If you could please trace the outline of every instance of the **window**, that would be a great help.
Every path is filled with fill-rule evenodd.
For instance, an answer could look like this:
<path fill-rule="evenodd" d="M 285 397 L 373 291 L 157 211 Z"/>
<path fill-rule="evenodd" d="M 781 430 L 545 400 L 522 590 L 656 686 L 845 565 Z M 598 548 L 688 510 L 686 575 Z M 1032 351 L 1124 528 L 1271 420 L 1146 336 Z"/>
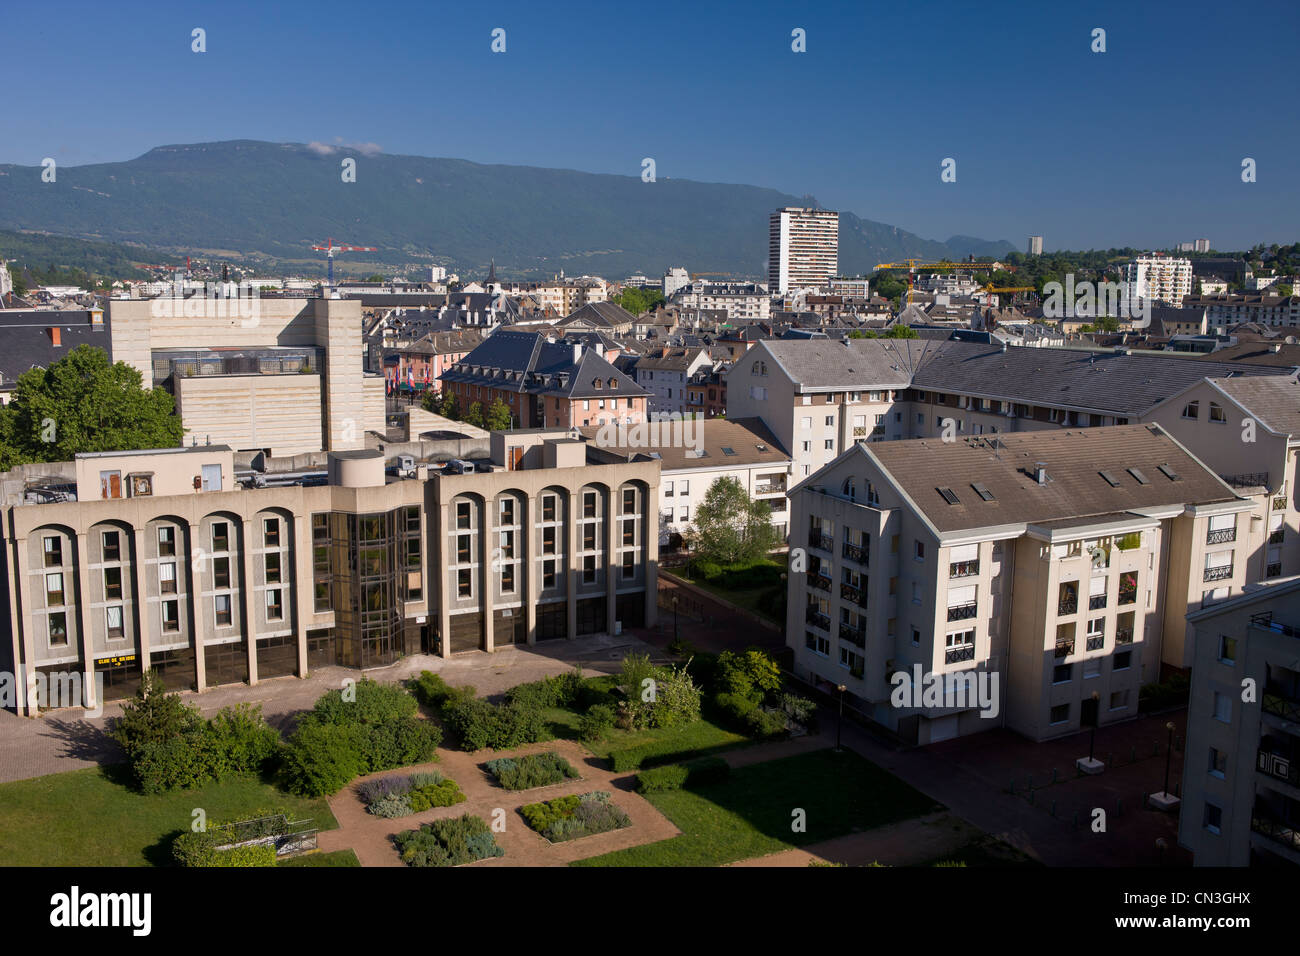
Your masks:
<path fill-rule="evenodd" d="M 163 632 L 175 632 L 179 631 L 179 603 L 176 599 L 162 602 L 162 628 Z"/>
<path fill-rule="evenodd" d="M 582 534 L 582 546 L 583 550 L 597 550 L 596 525 L 588 523 L 583 525 Z"/>
<path fill-rule="evenodd" d="M 551 522 L 556 520 L 556 496 L 552 494 L 543 495 L 542 504 L 542 520 L 545 522 Z"/>
<path fill-rule="evenodd" d="M 924 542 L 918 540 L 915 542 L 914 551 L 914 556 L 917 561 L 925 561 L 925 547 Z"/>
<path fill-rule="evenodd" d="M 632 579 L 635 575 L 635 561 L 636 553 L 633 551 L 625 551 L 622 555 L 622 576 L 624 580 Z"/>
<path fill-rule="evenodd" d="M 690 508 L 685 506 L 680 509 L 680 521 L 685 522 L 690 520 Z"/>
<path fill-rule="evenodd" d="M 1129 690 L 1124 690 L 1112 692 L 1110 696 L 1109 707 L 1110 710 L 1118 710 L 1127 708 L 1129 700 Z"/>
<path fill-rule="evenodd" d="M 1213 718 L 1225 724 L 1231 723 L 1231 715 L 1232 701 L 1230 696 L 1216 691 L 1213 695 Z"/>
<path fill-rule="evenodd" d="M 801 430 L 806 431 L 811 430 L 812 417 L 808 416 L 801 417 Z"/>
<path fill-rule="evenodd" d="M 115 562 L 121 560 L 120 540 L 120 534 L 116 531 L 107 531 L 102 533 L 102 539 L 103 560 L 106 562 Z"/>
<path fill-rule="evenodd" d="M 472 573 L 470 569 L 461 569 L 457 573 L 458 597 L 464 598 L 472 596 Z"/>
<path fill-rule="evenodd" d="M 1207 801 L 1204 806 L 1203 823 L 1205 829 L 1211 833 L 1218 834 L 1221 832 L 1222 812 L 1221 808 Z"/>
<path fill-rule="evenodd" d="M 946 635 L 946 649 L 952 649 L 970 647 L 974 645 L 975 639 L 975 632 L 973 628 L 959 632 L 950 633 Z"/>
<path fill-rule="evenodd" d="M 466 530 L 471 527 L 471 503 L 466 501 L 459 501 L 456 506 L 456 525 L 457 529 Z"/>
<path fill-rule="evenodd" d="M 214 588 L 230 588 L 230 559 L 227 557 L 213 557 L 213 584 Z"/>
<path fill-rule="evenodd" d="M 1062 665 L 1056 665 L 1053 670 L 1053 683 L 1055 684 L 1071 682 L 1072 677 L 1073 665 L 1067 664 Z"/>
<path fill-rule="evenodd" d="M 500 548 L 502 555 L 505 559 L 514 559 L 514 531 L 501 531 L 499 535 Z"/>
<path fill-rule="evenodd" d="M 44 567 L 59 567 L 63 565 L 62 556 L 62 543 L 60 538 L 56 536 L 45 536 L 43 540 L 44 556 Z"/>
<path fill-rule="evenodd" d="M 671 479 L 664 482 L 664 497 L 674 497 L 674 483 Z"/>
<path fill-rule="evenodd" d="M 164 526 L 158 528 L 158 543 L 160 556 L 176 556 L 176 528 L 173 526 Z"/>
<path fill-rule="evenodd" d="M 515 566 L 512 564 L 507 564 L 502 567 L 501 576 L 501 592 L 504 594 L 512 594 L 515 590 Z"/>
<path fill-rule="evenodd" d="M 622 513 L 626 515 L 635 514 L 636 508 L 636 493 L 635 489 L 628 488 L 623 490 L 622 497 Z"/>
<path fill-rule="evenodd" d="M 121 567 L 110 567 L 103 570 L 105 596 L 106 600 L 121 600 L 123 595 L 122 572 Z"/>
<path fill-rule="evenodd" d="M 1192 401 L 1183 407 L 1181 416 L 1185 419 L 1199 419 L 1199 401 Z"/>
<path fill-rule="evenodd" d="M 266 600 L 267 620 L 272 621 L 283 620 L 282 589 L 269 589 L 265 592 L 266 596 Z"/>
<path fill-rule="evenodd" d="M 589 555 L 583 558 L 583 583 L 588 584 L 595 583 L 596 579 L 596 560 L 594 556 Z"/>
<path fill-rule="evenodd" d="M 215 552 L 225 552 L 229 550 L 229 525 L 225 522 L 215 522 L 212 527 L 212 550 Z"/>
<path fill-rule="evenodd" d="M 1070 705 L 1068 703 L 1051 707 L 1049 718 L 1050 723 L 1055 724 L 1068 722 L 1070 718 Z"/>
<path fill-rule="evenodd" d="M 625 546 L 636 546 L 636 522 L 633 520 L 624 520 L 622 523 L 622 544 Z"/>
<path fill-rule="evenodd" d="M 280 523 L 278 519 L 272 518 L 264 519 L 264 527 L 263 531 L 264 541 L 264 546 L 268 548 L 278 548 L 280 544 Z"/>
<path fill-rule="evenodd" d="M 119 605 L 112 605 L 105 608 L 105 616 L 107 636 L 109 640 L 116 640 L 124 637 L 123 616 L 123 608 Z"/>
<path fill-rule="evenodd" d="M 60 606 L 64 604 L 64 596 L 63 577 L 62 573 L 50 573 L 45 575 L 46 600 L 47 606 Z"/>
<path fill-rule="evenodd" d="M 825 450 L 832 451 L 834 450 L 834 439 L 826 439 L 824 442 L 824 446 Z"/>
<path fill-rule="evenodd" d="M 597 517 L 597 496 L 595 492 L 584 492 L 583 501 L 583 518 L 593 518 Z M 683 486 L 683 495 L 687 492 Z"/>
<path fill-rule="evenodd" d="M 57 612 L 48 615 L 49 637 L 49 645 L 54 646 L 66 646 L 68 642 L 66 612 Z"/>
<path fill-rule="evenodd" d="M 680 495 L 685 496 L 689 495 L 689 480 L 684 479 L 680 481 Z"/>
<path fill-rule="evenodd" d="M 1208 773 L 1221 779 L 1225 778 L 1227 766 L 1227 754 L 1211 746 L 1209 750 Z"/>
<path fill-rule="evenodd" d="M 835 415 L 826 415 L 825 418 L 825 425 L 832 428 L 835 424 Z"/>
<path fill-rule="evenodd" d="M 913 646 L 920 646 L 920 630 L 914 627 L 911 630 L 911 642 Z"/>
<path fill-rule="evenodd" d="M 499 505 L 499 525 L 514 525 L 514 505 L 515 503 L 513 498 L 505 498 L 500 500 Z"/>
<path fill-rule="evenodd" d="M 177 592 L 176 571 L 176 564 L 173 562 L 163 562 L 158 565 L 159 571 L 159 592 L 165 594 L 173 594 Z"/>
<path fill-rule="evenodd" d="M 806 647 L 822 657 L 829 657 L 830 646 L 829 639 L 810 631 L 806 633 L 805 639 Z"/>
<path fill-rule="evenodd" d="M 111 498 L 119 498 L 123 497 L 122 490 L 121 471 L 100 471 L 101 489 L 101 497 L 106 499 Z"/>
<path fill-rule="evenodd" d="M 1101 664 L 1102 662 L 1100 658 L 1091 658 L 1083 661 L 1083 676 L 1084 680 L 1100 677 L 1101 673 Z"/>
<path fill-rule="evenodd" d="M 1219 642 L 1219 653 L 1218 658 L 1221 663 L 1232 665 L 1235 663 L 1237 642 L 1236 639 L 1221 634 Z"/>
<path fill-rule="evenodd" d="M 1113 670 L 1121 670 L 1128 669 L 1131 665 L 1131 651 L 1116 652 L 1113 657 Z"/>
<path fill-rule="evenodd" d="M 232 621 L 232 610 L 231 595 L 227 594 L 219 594 L 214 597 L 215 620 L 216 626 L 221 627 L 231 626 Z"/>
<path fill-rule="evenodd" d="M 1210 402 L 1209 407 L 1209 421 L 1216 423 L 1227 423 L 1226 415 L 1221 405 L 1215 402 Z"/>
<path fill-rule="evenodd" d="M 281 556 L 279 552 L 272 552 L 265 555 L 265 579 L 267 584 L 277 583 L 281 583 Z"/>
<path fill-rule="evenodd" d="M 461 534 L 457 536 L 457 563 L 464 564 L 471 562 L 471 535 L 465 534 Z"/>

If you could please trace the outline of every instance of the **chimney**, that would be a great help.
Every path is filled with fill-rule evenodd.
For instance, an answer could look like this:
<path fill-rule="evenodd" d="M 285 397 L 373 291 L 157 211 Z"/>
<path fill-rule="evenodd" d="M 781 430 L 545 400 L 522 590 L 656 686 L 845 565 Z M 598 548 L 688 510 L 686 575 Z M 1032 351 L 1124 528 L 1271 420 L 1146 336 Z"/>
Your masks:
<path fill-rule="evenodd" d="M 56 348 L 61 347 L 61 328 L 58 326 L 53 326 L 49 328 L 49 332 L 52 344 Z"/>
<path fill-rule="evenodd" d="M 573 352 L 572 360 L 575 365 L 580 361 L 583 349 L 581 342 L 574 342 L 572 346 Z"/>
<path fill-rule="evenodd" d="M 1035 462 L 1034 477 L 1038 485 L 1046 485 L 1048 478 L 1046 468 L 1046 462 Z"/>

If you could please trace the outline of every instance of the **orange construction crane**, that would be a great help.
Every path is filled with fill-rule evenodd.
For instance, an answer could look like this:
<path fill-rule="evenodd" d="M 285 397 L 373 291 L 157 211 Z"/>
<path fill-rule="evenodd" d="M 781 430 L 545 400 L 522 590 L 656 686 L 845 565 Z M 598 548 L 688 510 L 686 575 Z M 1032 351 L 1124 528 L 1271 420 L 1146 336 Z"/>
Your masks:
<path fill-rule="evenodd" d="M 312 250 L 327 251 L 328 267 L 328 280 L 329 292 L 333 293 L 333 267 L 334 255 L 336 251 L 378 251 L 377 247 L 368 247 L 340 244 L 334 244 L 332 238 L 329 238 L 326 245 L 312 245 Z"/>

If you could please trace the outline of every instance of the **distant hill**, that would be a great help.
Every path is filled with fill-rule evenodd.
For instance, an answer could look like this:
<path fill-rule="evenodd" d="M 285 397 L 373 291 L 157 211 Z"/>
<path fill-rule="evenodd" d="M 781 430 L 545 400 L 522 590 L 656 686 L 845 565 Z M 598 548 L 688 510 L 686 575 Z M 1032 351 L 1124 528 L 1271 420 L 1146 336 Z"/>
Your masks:
<path fill-rule="evenodd" d="M 517 276 L 594 273 L 617 279 L 638 270 L 654 276 L 670 266 L 754 276 L 765 275 L 768 215 L 779 206 L 812 204 L 810 200 L 759 187 L 665 179 L 645 184 L 640 178 L 531 167 L 477 164 L 461 160 L 362 153 L 352 149 L 245 141 L 158 147 L 128 162 L 58 168 L 55 183 L 42 183 L 40 167 L 0 165 L 0 229 L 44 231 L 74 237 L 139 244 L 170 252 L 270 258 L 283 262 L 310 262 L 320 256 L 308 247 L 327 238 L 380 248 L 375 254 L 347 253 L 348 264 L 435 261 L 473 276 L 495 259 L 500 273 Z M 841 212 L 840 272 L 867 273 L 877 262 L 909 257 L 952 258 L 1006 254 L 1012 243 L 961 237 L 939 242 Z M 348 156 L 357 160 L 356 183 L 341 182 L 341 161 Z"/>

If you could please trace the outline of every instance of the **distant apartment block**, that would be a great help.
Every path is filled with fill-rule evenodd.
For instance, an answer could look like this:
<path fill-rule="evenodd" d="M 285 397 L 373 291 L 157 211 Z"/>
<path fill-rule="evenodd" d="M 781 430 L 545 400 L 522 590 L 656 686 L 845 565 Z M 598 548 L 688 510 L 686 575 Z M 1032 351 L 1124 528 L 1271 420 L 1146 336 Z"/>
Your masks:
<path fill-rule="evenodd" d="M 1043 236 L 1030 236 L 1028 240 L 1027 253 L 1031 256 L 1038 256 L 1042 255 L 1043 249 Z"/>
<path fill-rule="evenodd" d="M 1123 267 L 1121 279 L 1128 296 L 1140 296 L 1143 301 L 1160 302 L 1181 307 L 1184 299 L 1192 293 L 1192 262 L 1186 259 L 1155 255 L 1140 257 Z"/>
<path fill-rule="evenodd" d="M 713 311 L 725 313 L 727 320 L 734 323 L 748 323 L 767 320 L 770 316 L 771 298 L 765 285 L 754 283 L 693 282 L 676 290 L 669 301 L 684 311 Z"/>
<path fill-rule="evenodd" d="M 663 348 L 640 357 L 634 368 L 636 384 L 648 393 L 648 412 L 652 414 L 665 413 L 684 414 L 687 410 L 688 403 L 687 388 L 689 383 L 697 372 L 712 370 L 713 362 L 708 351 L 702 348 L 690 349 Z"/>
<path fill-rule="evenodd" d="M 783 294 L 794 288 L 825 288 L 829 280 L 838 273 L 838 212 L 810 208 L 786 207 L 772 213 L 769 222 L 769 291 L 774 294 Z"/>

